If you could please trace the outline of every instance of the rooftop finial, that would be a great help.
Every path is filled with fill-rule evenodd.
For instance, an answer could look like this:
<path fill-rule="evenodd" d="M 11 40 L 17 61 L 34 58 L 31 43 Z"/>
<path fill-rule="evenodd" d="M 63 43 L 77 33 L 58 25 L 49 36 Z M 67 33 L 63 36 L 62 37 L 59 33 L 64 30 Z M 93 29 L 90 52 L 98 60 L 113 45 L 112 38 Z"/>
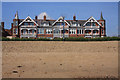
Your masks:
<path fill-rule="evenodd" d="M 101 14 L 100 20 L 105 20 L 103 18 L 102 11 Z"/>
<path fill-rule="evenodd" d="M 15 19 L 19 19 L 18 12 L 19 11 L 16 11 L 15 18 Z"/>

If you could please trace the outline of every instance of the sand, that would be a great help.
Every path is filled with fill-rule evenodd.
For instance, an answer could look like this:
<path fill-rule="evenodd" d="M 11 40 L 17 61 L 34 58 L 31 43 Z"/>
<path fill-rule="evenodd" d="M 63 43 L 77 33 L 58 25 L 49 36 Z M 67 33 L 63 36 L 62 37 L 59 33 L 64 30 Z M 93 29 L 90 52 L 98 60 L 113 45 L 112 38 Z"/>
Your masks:
<path fill-rule="evenodd" d="M 113 41 L 93 42 L 73 42 L 51 41 L 3 41 L 2 44 L 2 69 L 2 77 L 5 78 L 76 78 L 85 77 L 94 78 L 98 77 L 100 78 L 108 76 L 117 77 L 118 77 L 118 41 Z"/>

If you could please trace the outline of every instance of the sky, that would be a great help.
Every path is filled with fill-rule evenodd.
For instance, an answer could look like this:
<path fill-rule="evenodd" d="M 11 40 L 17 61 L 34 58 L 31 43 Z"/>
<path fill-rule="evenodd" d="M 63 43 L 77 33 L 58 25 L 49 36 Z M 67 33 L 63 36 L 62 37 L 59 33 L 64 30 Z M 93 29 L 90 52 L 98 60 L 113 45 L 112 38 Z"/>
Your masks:
<path fill-rule="evenodd" d="M 116 2 L 120 1 L 120 0 L 1 0 L 4 2 Z"/>
<path fill-rule="evenodd" d="M 57 19 L 61 16 L 65 16 L 65 19 L 69 20 L 73 19 L 73 15 L 76 15 L 77 19 L 82 20 L 86 20 L 90 17 L 92 16 L 97 20 L 101 19 L 100 18 L 101 12 L 102 11 L 104 19 L 106 20 L 107 35 L 110 36 L 117 36 L 118 32 L 118 3 L 116 2 L 2 2 L 2 21 L 6 22 L 5 23 L 5 27 L 6 29 L 10 29 L 11 27 L 12 19 L 13 21 L 16 11 L 18 11 L 19 18 L 21 19 L 25 19 L 28 15 L 32 18 L 34 19 L 35 16 L 41 14 L 39 13 L 46 12 L 51 18 L 56 19 Z"/>

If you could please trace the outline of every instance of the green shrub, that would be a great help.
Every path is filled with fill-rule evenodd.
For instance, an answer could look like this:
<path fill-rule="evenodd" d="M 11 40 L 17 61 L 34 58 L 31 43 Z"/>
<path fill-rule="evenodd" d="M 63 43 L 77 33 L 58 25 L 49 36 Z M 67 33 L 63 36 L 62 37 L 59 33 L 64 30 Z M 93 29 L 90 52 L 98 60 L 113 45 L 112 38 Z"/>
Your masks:
<path fill-rule="evenodd" d="M 77 37 L 73 37 L 65 38 L 64 40 L 61 38 L 50 39 L 44 38 L 39 38 L 35 39 L 31 38 L 14 38 L 10 39 L 8 38 L 2 37 L 2 41 L 120 41 L 120 37 L 107 37 L 99 38 L 101 37 L 95 38 L 87 38 L 79 37 L 75 38 Z"/>

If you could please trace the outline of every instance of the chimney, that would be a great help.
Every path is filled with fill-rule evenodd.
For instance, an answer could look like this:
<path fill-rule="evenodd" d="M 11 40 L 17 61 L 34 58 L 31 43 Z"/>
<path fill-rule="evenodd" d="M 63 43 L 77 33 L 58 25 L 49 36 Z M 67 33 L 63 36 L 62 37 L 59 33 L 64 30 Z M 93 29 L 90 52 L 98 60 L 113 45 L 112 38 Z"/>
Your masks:
<path fill-rule="evenodd" d="M 13 23 L 11 23 L 11 27 L 13 27 Z"/>
<path fill-rule="evenodd" d="M 4 22 L 1 22 L 1 27 L 4 28 Z"/>
<path fill-rule="evenodd" d="M 76 20 L 76 16 L 74 14 L 73 19 L 75 22 Z"/>
<path fill-rule="evenodd" d="M 46 20 L 46 15 L 44 15 L 44 20 Z"/>
<path fill-rule="evenodd" d="M 35 16 L 35 20 L 37 20 L 37 16 Z"/>

